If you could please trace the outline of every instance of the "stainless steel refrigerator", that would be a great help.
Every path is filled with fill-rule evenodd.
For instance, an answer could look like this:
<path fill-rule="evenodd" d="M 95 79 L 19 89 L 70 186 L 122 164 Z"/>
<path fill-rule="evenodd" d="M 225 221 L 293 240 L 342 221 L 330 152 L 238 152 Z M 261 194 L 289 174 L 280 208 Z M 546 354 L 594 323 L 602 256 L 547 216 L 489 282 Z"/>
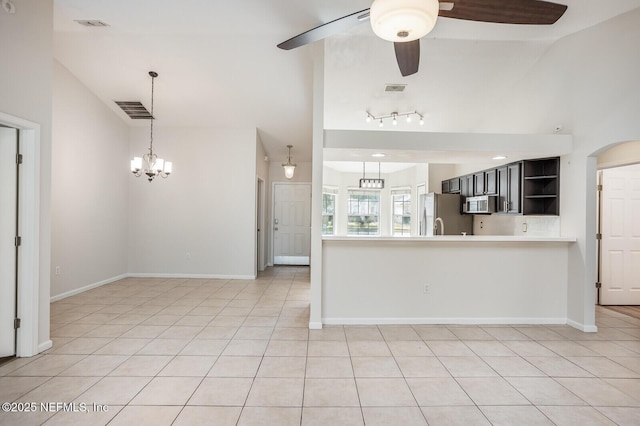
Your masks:
<path fill-rule="evenodd" d="M 428 193 L 420 196 L 419 203 L 419 234 L 422 236 L 447 235 L 461 235 L 464 233 L 471 236 L 473 232 L 473 215 L 461 215 L 462 199 L 459 194 L 444 194 Z"/>

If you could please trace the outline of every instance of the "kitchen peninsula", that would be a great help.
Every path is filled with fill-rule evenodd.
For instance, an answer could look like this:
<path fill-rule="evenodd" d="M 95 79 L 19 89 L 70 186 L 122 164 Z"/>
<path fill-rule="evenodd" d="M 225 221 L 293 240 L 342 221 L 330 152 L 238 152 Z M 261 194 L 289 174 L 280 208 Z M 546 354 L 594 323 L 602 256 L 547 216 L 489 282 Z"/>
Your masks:
<path fill-rule="evenodd" d="M 401 238 L 379 237 L 328 236 L 323 238 L 322 319 L 327 324 L 566 324 L 569 250 L 575 238 L 549 237 L 471 235 L 464 236 L 410 237 Z"/>

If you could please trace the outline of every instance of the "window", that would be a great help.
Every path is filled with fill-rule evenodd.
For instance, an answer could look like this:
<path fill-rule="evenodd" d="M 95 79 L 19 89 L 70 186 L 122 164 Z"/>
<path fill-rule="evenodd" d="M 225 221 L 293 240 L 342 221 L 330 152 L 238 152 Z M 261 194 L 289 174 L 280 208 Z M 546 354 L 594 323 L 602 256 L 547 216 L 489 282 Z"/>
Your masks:
<path fill-rule="evenodd" d="M 396 190 L 391 190 L 392 208 L 393 213 L 392 228 L 392 236 L 410 236 L 411 232 L 411 191 L 408 189 L 398 189 Z"/>
<path fill-rule="evenodd" d="M 347 235 L 379 235 L 380 191 L 349 190 L 348 211 L 348 220 Z"/>
<path fill-rule="evenodd" d="M 336 201 L 337 189 L 330 188 L 324 187 L 322 197 L 323 197 L 322 212 L 323 219 L 322 228 L 322 235 L 334 235 L 335 231 L 335 209 Z"/>

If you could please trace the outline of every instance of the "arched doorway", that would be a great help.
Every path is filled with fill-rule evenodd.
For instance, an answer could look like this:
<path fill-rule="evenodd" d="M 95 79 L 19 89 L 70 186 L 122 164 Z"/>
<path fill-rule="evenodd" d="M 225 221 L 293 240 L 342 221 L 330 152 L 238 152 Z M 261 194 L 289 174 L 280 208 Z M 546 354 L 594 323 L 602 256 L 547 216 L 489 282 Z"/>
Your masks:
<path fill-rule="evenodd" d="M 639 283 L 640 269 L 640 229 L 633 218 L 640 217 L 640 140 L 611 145 L 597 152 L 597 170 L 598 176 L 596 241 L 597 247 L 596 278 L 597 293 L 596 304 L 607 305 L 640 305 L 640 287 Z"/>

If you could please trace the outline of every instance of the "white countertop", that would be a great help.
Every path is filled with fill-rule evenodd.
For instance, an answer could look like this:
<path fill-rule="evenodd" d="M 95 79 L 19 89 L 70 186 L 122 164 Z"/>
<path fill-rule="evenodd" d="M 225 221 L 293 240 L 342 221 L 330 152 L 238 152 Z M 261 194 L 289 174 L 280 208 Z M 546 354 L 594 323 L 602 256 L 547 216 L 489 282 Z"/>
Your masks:
<path fill-rule="evenodd" d="M 447 235 L 443 236 L 426 237 L 424 236 L 408 237 L 391 237 L 369 236 L 323 236 L 323 241 L 332 242 L 346 242 L 350 241 L 359 242 L 457 242 L 556 242 L 571 243 L 576 242 L 576 237 L 555 237 L 533 236 L 517 236 L 495 235 L 469 235 L 465 236 L 459 235 Z"/>

